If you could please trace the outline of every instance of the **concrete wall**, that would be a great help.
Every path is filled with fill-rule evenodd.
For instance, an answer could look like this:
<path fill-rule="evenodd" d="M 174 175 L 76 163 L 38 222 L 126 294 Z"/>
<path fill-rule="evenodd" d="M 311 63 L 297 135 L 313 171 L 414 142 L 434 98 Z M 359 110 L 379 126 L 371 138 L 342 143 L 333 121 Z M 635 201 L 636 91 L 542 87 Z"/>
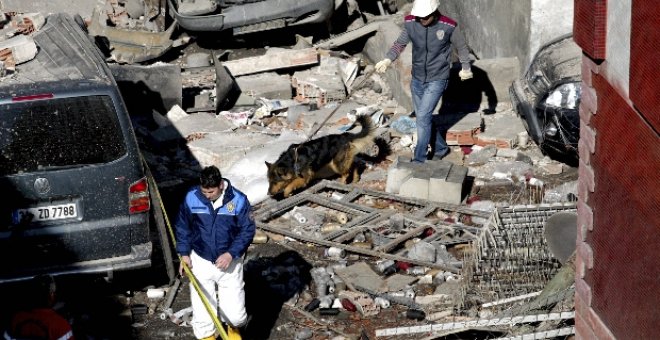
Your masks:
<path fill-rule="evenodd" d="M 629 96 L 630 62 L 631 16 L 631 0 L 608 1 L 607 12 L 607 19 L 608 27 L 606 37 L 607 62 L 606 66 L 607 70 L 608 80 L 614 87 L 618 89 L 624 98 Z"/>
<path fill-rule="evenodd" d="M 573 16 L 574 0 L 532 0 L 529 43 L 527 55 L 523 61 L 523 65 L 528 65 L 538 49 L 540 47 L 560 36 L 572 32 L 573 24 Z"/>
<path fill-rule="evenodd" d="M 521 72 L 525 71 L 529 63 L 539 47 L 558 36 L 572 32 L 573 16 L 573 0 L 445 0 L 440 3 L 440 10 L 447 15 L 457 20 L 464 34 L 469 45 L 480 59 L 486 59 L 515 57 L 519 59 Z"/>
<path fill-rule="evenodd" d="M 491 59 L 505 57 L 516 57 L 521 61 L 527 53 L 530 32 L 529 28 L 530 24 L 531 0 L 447 0 L 440 3 L 441 12 L 457 20 L 461 29 L 464 34 L 469 45 L 480 59 Z"/>

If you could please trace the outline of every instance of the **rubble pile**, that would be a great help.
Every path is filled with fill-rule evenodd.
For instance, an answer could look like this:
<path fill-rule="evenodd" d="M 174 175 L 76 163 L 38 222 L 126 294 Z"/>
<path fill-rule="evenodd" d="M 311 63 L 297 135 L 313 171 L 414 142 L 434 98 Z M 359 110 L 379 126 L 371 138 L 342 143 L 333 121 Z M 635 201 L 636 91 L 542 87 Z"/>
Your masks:
<path fill-rule="evenodd" d="M 373 19 L 351 32 L 318 43 L 288 48 L 270 47 L 261 55 L 229 60 L 226 54 L 200 49 L 167 64 L 171 68 L 159 80 L 175 82 L 175 91 L 158 99 L 171 98 L 176 104 L 155 108 L 145 103 L 133 119 L 144 157 L 161 191 L 173 192 L 197 182 L 199 167 L 213 165 L 251 200 L 258 230 L 245 262 L 246 286 L 272 297 L 268 303 L 279 314 L 281 305 L 290 310 L 295 339 L 327 338 L 346 339 L 361 336 L 441 336 L 463 332 L 469 334 L 548 337 L 572 334 L 571 284 L 545 293 L 550 282 L 566 268 L 550 251 L 544 235 L 545 221 L 556 212 L 576 212 L 577 171 L 543 155 L 523 134 L 524 128 L 508 102 L 483 102 L 468 113 L 447 101 L 436 118 L 437 125 L 446 129 L 451 152 L 446 158 L 419 164 L 409 162 L 417 139 L 415 120 L 406 104 L 395 100 L 393 76 L 375 74 L 369 56 L 336 51 L 344 44 L 376 34 L 382 19 Z M 272 162 L 290 145 L 323 135 L 349 131 L 359 116 L 368 115 L 391 153 L 377 163 L 368 154 L 358 159 L 362 180 L 351 185 L 332 180 L 322 180 L 282 200 L 267 195 L 266 162 Z M 116 64 L 138 63 L 158 58 L 171 48 L 190 42 L 171 40 L 174 29 L 155 19 L 160 13 L 155 6 L 128 7 L 136 3 L 113 0 L 98 8 L 88 26 L 90 35 L 109 37 L 112 52 L 107 60 Z M 34 58 L 28 35 L 42 26 L 44 18 L 34 14 L 3 13 L 0 46 L 0 69 L 7 74 L 15 64 Z M 186 326 L 191 316 L 188 308 L 173 309 L 169 296 L 153 295 L 150 299 L 169 301 L 161 308 L 160 320 Z M 270 257 L 259 252 L 274 246 L 288 250 Z M 178 10 L 185 13 L 184 2 Z"/>

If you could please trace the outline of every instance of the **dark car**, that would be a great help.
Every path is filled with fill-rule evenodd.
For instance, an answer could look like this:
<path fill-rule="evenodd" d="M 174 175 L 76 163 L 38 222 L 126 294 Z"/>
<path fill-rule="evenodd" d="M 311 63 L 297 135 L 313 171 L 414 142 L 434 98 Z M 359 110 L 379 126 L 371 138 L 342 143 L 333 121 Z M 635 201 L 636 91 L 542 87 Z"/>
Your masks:
<path fill-rule="evenodd" d="M 579 106 L 581 94 L 581 50 L 574 42 L 571 35 L 565 35 L 541 47 L 536 54 L 523 78 L 516 80 L 509 89 L 513 106 L 520 117 L 530 136 L 541 148 L 543 152 L 554 158 L 570 164 L 576 163 L 578 158 L 577 144 L 579 137 Z"/>
<path fill-rule="evenodd" d="M 328 21 L 333 13 L 335 4 L 335 0 L 196 0 L 168 0 L 170 12 L 182 28 L 192 31 L 222 31 L 232 29 L 234 35 L 262 31 L 296 25 L 320 23 Z"/>
<path fill-rule="evenodd" d="M 100 52 L 72 17 L 62 14 L 48 16 L 45 25 L 32 36 L 39 50 L 35 58 L 16 67 L 15 74 L 4 77 L 0 83 L 0 191 L 4 197 L 0 208 L 0 256 L 3 260 L 0 282 L 22 280 L 38 274 L 93 273 L 110 273 L 116 270 L 144 268 L 151 265 L 152 244 L 149 231 L 150 212 L 149 189 L 142 160 L 129 116 L 115 81 Z"/>

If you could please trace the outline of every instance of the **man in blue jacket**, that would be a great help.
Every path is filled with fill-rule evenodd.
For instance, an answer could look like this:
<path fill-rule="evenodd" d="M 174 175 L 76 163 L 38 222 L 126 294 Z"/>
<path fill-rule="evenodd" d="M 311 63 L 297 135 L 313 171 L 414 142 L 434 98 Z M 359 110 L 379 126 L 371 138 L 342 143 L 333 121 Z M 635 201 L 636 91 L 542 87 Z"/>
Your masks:
<path fill-rule="evenodd" d="M 430 151 L 440 159 L 449 153 L 449 149 L 439 130 L 436 134 L 435 147 L 430 150 L 430 142 L 432 135 L 432 114 L 447 86 L 450 75 L 452 46 L 457 49 L 459 60 L 462 65 L 462 70 L 458 73 L 462 81 L 473 77 L 470 64 L 469 52 L 463 36 L 454 20 L 441 14 L 438 10 L 438 0 L 415 0 L 410 15 L 405 16 L 404 26 L 400 35 L 386 54 L 386 58 L 378 62 L 375 66 L 376 72 L 383 73 L 392 62 L 397 59 L 408 44 L 412 42 L 412 70 L 411 91 L 417 126 L 417 143 L 414 151 L 413 162 L 424 163 Z"/>
<path fill-rule="evenodd" d="M 250 215 L 251 207 L 246 195 L 233 187 L 227 179 L 222 178 L 220 170 L 214 166 L 207 166 L 201 172 L 200 185 L 189 190 L 181 206 L 176 223 L 176 248 L 182 259 L 179 271 L 183 276 L 183 263 L 189 266 L 200 284 L 202 290 L 215 312 L 219 303 L 221 320 L 228 324 L 228 334 L 230 339 L 241 339 L 237 328 L 243 326 L 247 321 L 243 275 L 243 257 L 255 234 L 255 225 Z M 203 303 L 191 284 L 191 300 L 193 311 L 192 325 L 194 334 L 197 339 L 215 339 L 216 332 L 214 324 Z M 218 293 L 216 298 L 216 284 Z"/>

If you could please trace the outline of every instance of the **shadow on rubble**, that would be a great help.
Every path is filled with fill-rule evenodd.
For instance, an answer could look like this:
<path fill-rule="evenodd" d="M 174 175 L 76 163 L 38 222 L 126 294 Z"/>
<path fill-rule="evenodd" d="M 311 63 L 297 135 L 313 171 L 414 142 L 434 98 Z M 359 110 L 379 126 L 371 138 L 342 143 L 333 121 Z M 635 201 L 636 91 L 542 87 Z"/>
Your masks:
<path fill-rule="evenodd" d="M 482 114 L 494 114 L 498 101 L 496 92 L 487 72 L 473 65 L 471 69 L 473 73 L 473 78 L 465 81 L 461 81 L 458 74 L 461 68 L 459 63 L 450 69 L 450 76 L 448 86 L 443 95 L 441 104 L 438 115 L 434 115 L 434 126 L 440 130 L 442 134 L 446 138 L 446 131 L 470 113 L 478 112 L 482 107 L 482 102 L 487 103 L 487 107 L 482 110 Z M 481 130 L 485 129 L 481 120 Z"/>
<path fill-rule="evenodd" d="M 310 270 L 313 266 L 307 262 L 297 253 L 293 251 L 286 251 L 273 257 L 255 256 L 244 265 L 244 276 L 246 296 L 246 309 L 251 318 L 246 328 L 242 333 L 244 339 L 267 339 L 276 323 L 284 303 L 303 291 L 305 287 L 311 282 Z"/>

